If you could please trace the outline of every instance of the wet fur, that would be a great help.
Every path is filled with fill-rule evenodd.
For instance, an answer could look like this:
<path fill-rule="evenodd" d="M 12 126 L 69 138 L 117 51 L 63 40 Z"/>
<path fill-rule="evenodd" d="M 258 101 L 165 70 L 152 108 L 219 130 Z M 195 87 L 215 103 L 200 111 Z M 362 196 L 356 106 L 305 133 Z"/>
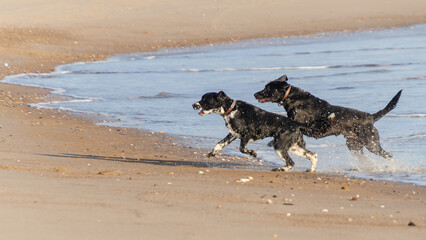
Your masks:
<path fill-rule="evenodd" d="M 387 159 L 392 158 L 392 154 L 382 149 L 380 143 L 378 130 L 372 125 L 395 107 L 401 94 L 402 90 L 397 93 L 384 109 L 372 114 L 349 108 L 329 104 L 327 101 L 316 97 L 309 93 L 299 88 L 292 86 L 287 97 L 284 100 L 284 95 L 289 86 L 287 76 L 285 75 L 277 79 L 268 83 L 262 91 L 257 92 L 254 96 L 260 102 L 275 102 L 283 106 L 286 111 L 289 118 L 301 123 L 308 123 L 323 120 L 328 122 L 329 127 L 318 129 L 311 129 L 311 131 L 303 132 L 305 135 L 317 138 L 321 138 L 332 135 L 343 135 L 346 139 L 347 146 L 351 152 L 359 158 L 363 158 L 363 146 L 371 152 Z M 319 127 L 319 125 L 312 125 L 312 127 Z"/>
<path fill-rule="evenodd" d="M 247 149 L 247 143 L 254 141 L 261 140 L 268 137 L 275 139 L 271 142 L 276 153 L 282 160 L 286 162 L 286 166 L 273 170 L 288 171 L 293 167 L 294 163 L 288 153 L 289 151 L 299 156 L 309 159 L 312 162 L 311 167 L 308 171 L 315 171 L 317 160 L 317 155 L 305 149 L 305 144 L 301 130 L 306 128 L 306 125 L 291 120 L 284 116 L 268 112 L 257 107 L 242 101 L 235 101 L 235 105 L 229 113 L 225 114 L 231 107 L 234 101 L 222 91 L 218 93 L 208 93 L 204 94 L 199 102 L 193 104 L 194 110 L 201 110 L 198 114 L 203 115 L 213 113 L 219 113 L 224 119 L 229 132 L 225 138 L 218 142 L 212 151 L 208 153 L 208 157 L 214 156 L 218 152 L 224 147 L 236 139 L 240 139 L 240 152 L 256 157 L 257 155 L 255 151 Z"/>

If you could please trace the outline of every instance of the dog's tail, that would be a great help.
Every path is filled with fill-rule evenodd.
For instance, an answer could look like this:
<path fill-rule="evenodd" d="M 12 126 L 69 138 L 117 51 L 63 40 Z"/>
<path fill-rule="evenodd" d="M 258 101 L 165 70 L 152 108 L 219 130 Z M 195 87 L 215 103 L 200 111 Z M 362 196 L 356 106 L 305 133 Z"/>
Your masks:
<path fill-rule="evenodd" d="M 395 108 L 400 97 L 402 92 L 402 90 L 400 90 L 392 99 L 387 105 L 385 108 L 373 114 L 372 115 L 375 123 L 377 121 L 384 116 L 389 112 Z"/>

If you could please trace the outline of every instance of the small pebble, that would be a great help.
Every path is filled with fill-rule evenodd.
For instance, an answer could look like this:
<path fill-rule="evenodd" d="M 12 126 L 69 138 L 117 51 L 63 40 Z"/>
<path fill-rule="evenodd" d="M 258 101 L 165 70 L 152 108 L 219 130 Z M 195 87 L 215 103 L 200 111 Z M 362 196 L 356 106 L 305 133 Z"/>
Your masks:
<path fill-rule="evenodd" d="M 411 220 L 408 224 L 408 226 L 415 226 L 417 225 L 413 222 Z"/>
<path fill-rule="evenodd" d="M 352 197 L 351 201 L 357 201 L 359 199 L 356 197 Z"/>
<path fill-rule="evenodd" d="M 238 180 L 235 181 L 238 183 L 245 183 L 250 181 L 250 179 L 242 178 Z"/>
<path fill-rule="evenodd" d="M 289 217 L 291 216 L 291 213 L 287 213 L 286 216 Z"/>
<path fill-rule="evenodd" d="M 199 174 L 201 175 L 205 173 L 202 171 L 198 171 L 198 175 Z"/>
<path fill-rule="evenodd" d="M 350 189 L 344 186 L 340 189 L 345 190 L 347 190 Z"/>
<path fill-rule="evenodd" d="M 328 213 L 329 212 L 328 209 L 324 209 L 323 208 L 322 213 Z"/>
<path fill-rule="evenodd" d="M 267 202 L 267 204 L 273 204 L 273 201 L 270 199 L 268 199 Z"/>

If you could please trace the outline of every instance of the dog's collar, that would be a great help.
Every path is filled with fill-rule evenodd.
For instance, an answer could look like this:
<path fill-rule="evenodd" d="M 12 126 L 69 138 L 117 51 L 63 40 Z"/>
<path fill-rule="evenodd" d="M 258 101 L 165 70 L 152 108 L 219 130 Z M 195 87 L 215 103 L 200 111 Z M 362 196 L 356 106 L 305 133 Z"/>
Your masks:
<path fill-rule="evenodd" d="M 288 96 L 290 92 L 291 88 L 291 85 L 289 85 L 289 87 L 287 89 L 283 98 L 280 102 L 279 105 L 283 105 L 284 101 Z"/>
<path fill-rule="evenodd" d="M 224 116 L 228 115 L 233 109 L 234 108 L 236 104 L 236 100 L 234 100 L 230 107 L 224 114 Z"/>

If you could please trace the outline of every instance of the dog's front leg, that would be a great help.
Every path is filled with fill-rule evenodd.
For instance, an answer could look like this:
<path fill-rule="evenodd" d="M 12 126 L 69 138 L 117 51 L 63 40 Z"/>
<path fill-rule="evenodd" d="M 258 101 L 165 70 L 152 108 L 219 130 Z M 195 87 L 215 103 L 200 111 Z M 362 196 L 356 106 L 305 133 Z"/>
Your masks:
<path fill-rule="evenodd" d="M 242 138 L 241 137 L 240 148 L 240 152 L 242 152 L 242 153 L 250 155 L 254 157 L 258 157 L 257 156 L 256 152 L 252 150 L 248 150 L 246 147 L 249 141 L 248 139 Z"/>
<path fill-rule="evenodd" d="M 230 133 L 226 136 L 226 137 L 217 143 L 217 144 L 212 151 L 207 154 L 208 159 L 209 158 L 216 155 L 216 153 L 222 150 L 223 148 L 224 147 L 229 144 L 237 138 Z"/>

